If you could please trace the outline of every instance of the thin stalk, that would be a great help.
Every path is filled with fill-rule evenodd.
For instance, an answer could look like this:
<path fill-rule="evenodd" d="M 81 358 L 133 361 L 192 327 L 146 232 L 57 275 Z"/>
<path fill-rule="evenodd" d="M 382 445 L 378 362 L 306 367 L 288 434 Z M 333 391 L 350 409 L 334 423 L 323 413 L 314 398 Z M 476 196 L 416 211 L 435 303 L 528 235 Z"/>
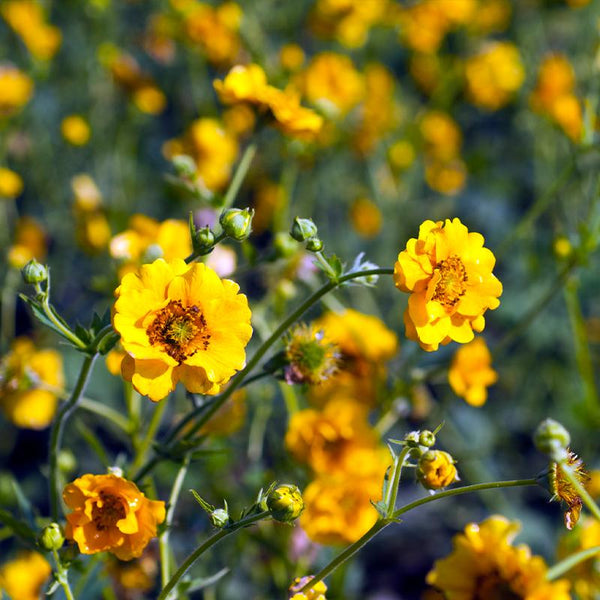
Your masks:
<path fill-rule="evenodd" d="M 165 526 L 162 533 L 159 537 L 159 544 L 161 568 L 161 583 L 164 588 L 170 580 L 170 557 L 169 536 L 179 495 L 190 464 L 191 455 L 189 453 L 184 456 L 182 464 L 177 475 L 169 498 L 165 520 Z"/>
<path fill-rule="evenodd" d="M 49 484 L 50 506 L 51 516 L 54 521 L 58 520 L 58 516 L 60 502 L 59 491 L 60 484 L 59 480 L 60 476 L 58 465 L 58 459 L 62 442 L 62 438 L 65 424 L 81 399 L 90 376 L 97 353 L 85 356 L 76 384 L 69 399 L 61 406 L 54 420 L 50 435 L 49 462 Z"/>
<path fill-rule="evenodd" d="M 558 464 L 560 468 L 583 502 L 595 518 L 600 522 L 600 509 L 594 500 L 581 483 L 577 477 L 572 467 L 567 464 L 566 459 Z"/>
<path fill-rule="evenodd" d="M 402 449 L 399 455 L 395 457 L 392 477 L 385 500 L 386 505 L 387 507 L 386 516 L 389 520 L 394 513 L 400 481 L 402 469 L 411 449 L 405 446 Z"/>
<path fill-rule="evenodd" d="M 157 600 L 166 600 L 170 597 L 170 593 L 193 564 L 203 553 L 215 545 L 222 539 L 228 535 L 242 528 L 262 520 L 270 515 L 269 510 L 244 518 L 230 526 L 220 530 L 208 539 L 189 555 L 181 566 L 162 590 Z"/>
<path fill-rule="evenodd" d="M 100 402 L 84 397 L 82 397 L 79 402 L 79 406 L 85 410 L 104 417 L 109 420 L 121 430 L 128 434 L 131 433 L 131 425 L 129 420 L 116 410 Z"/>
<path fill-rule="evenodd" d="M 155 437 L 156 432 L 160 424 L 162 417 L 167 405 L 167 401 L 161 400 L 156 408 L 152 416 L 146 435 L 139 445 L 136 455 L 130 468 L 131 478 L 140 479 L 140 466 L 143 462 L 148 451 Z"/>
<path fill-rule="evenodd" d="M 258 147 L 254 144 L 249 144 L 246 148 L 223 200 L 223 204 L 222 209 L 224 210 L 231 207 L 245 178 Z"/>
<path fill-rule="evenodd" d="M 53 550 L 53 555 L 56 566 L 56 579 L 59 583 L 63 589 L 63 591 L 67 600 L 75 600 L 69 584 L 68 579 L 68 574 L 67 570 L 62 563 L 59 555 L 57 550 Z"/>
<path fill-rule="evenodd" d="M 581 562 L 600 555 L 600 546 L 596 546 L 582 550 L 567 557 L 547 570 L 546 574 L 546 578 L 549 582 L 555 580 L 569 571 Z"/>

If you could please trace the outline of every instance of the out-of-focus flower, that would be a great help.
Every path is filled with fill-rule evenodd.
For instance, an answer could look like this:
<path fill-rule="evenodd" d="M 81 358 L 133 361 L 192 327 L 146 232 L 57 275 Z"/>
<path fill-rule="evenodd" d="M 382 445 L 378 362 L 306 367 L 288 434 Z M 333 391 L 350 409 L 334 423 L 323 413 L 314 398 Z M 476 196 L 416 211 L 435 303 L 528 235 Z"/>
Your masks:
<path fill-rule="evenodd" d="M 305 69 L 299 81 L 302 91 L 309 102 L 318 107 L 326 113 L 335 116 L 344 116 L 363 99 L 365 91 L 365 84 L 362 75 L 355 67 L 351 59 L 347 56 L 331 52 L 325 52 L 315 56 Z"/>
<path fill-rule="evenodd" d="M 16 558 L 5 563 L 0 568 L 0 592 L 3 591 L 7 593 L 9 597 L 15 600 L 39 600 L 44 585 L 49 578 L 52 572 L 52 567 L 48 562 L 40 553 L 31 551 L 23 553 Z"/>
<path fill-rule="evenodd" d="M 429 450 L 420 457 L 418 462 L 417 477 L 424 487 L 434 490 L 446 487 L 459 480 L 452 456 L 446 452 L 438 450 Z"/>
<path fill-rule="evenodd" d="M 45 13 L 42 4 L 33 0 L 8 0 L 1 5 L 0 12 L 7 23 L 21 38 L 31 54 L 36 58 L 43 60 L 49 60 L 55 55 L 59 48 L 62 40 L 62 34 L 58 28 L 47 23 Z"/>
<path fill-rule="evenodd" d="M 478 336 L 471 342 L 459 348 L 454 355 L 448 374 L 448 380 L 454 392 L 472 406 L 480 406 L 484 404 L 487 398 L 487 387 L 495 383 L 499 377 L 491 365 L 492 358 L 484 339 Z"/>
<path fill-rule="evenodd" d="M 112 375 L 117 376 L 121 376 L 122 362 L 126 355 L 119 343 L 113 349 L 108 352 L 105 358 L 106 365 L 107 369 Z"/>
<path fill-rule="evenodd" d="M 282 67 L 287 70 L 293 72 L 299 70 L 304 63 L 305 57 L 304 51 L 298 44 L 290 43 L 285 45 L 281 48 L 279 56 Z"/>
<path fill-rule="evenodd" d="M 117 591 L 118 598 L 123 598 L 123 600 L 130 600 L 137 599 L 138 595 L 133 595 L 132 592 L 139 594 L 145 592 L 149 592 L 154 586 L 158 572 L 158 562 L 157 557 L 152 545 L 148 545 L 140 557 L 127 562 L 122 562 L 115 559 L 108 562 L 107 570 L 113 581 Z"/>
<path fill-rule="evenodd" d="M 376 204 L 367 198 L 357 198 L 352 204 L 350 208 L 350 220 L 356 232 L 363 237 L 368 238 L 373 238 L 380 232 L 382 224 L 382 216 L 380 211 Z"/>
<path fill-rule="evenodd" d="M 580 8 L 585 6 L 589 4 L 591 0 L 566 0 L 567 4 L 572 8 Z"/>
<path fill-rule="evenodd" d="M 121 343 L 127 354 L 122 364 L 122 375 L 143 395 L 147 395 L 154 401 L 162 400 L 181 381 L 189 392 L 215 395 L 245 363 L 245 347 L 251 336 L 250 313 L 246 297 L 239 293 L 239 286 L 231 280 L 221 280 L 212 269 L 197 263 L 187 265 L 180 258 L 169 262 L 158 259 L 151 264 L 143 265 L 138 272 L 125 275 L 115 293 L 117 298 L 113 312 L 113 326 L 121 335 Z"/>
<path fill-rule="evenodd" d="M 326 584 L 322 581 L 315 583 L 315 585 L 306 592 L 299 592 L 314 576 L 305 576 L 303 577 L 297 577 L 293 582 L 289 589 L 289 600 L 326 600 L 325 595 L 327 588 Z"/>
<path fill-rule="evenodd" d="M 235 251 L 232 247 L 219 243 L 210 254 L 206 257 L 205 264 L 216 272 L 219 277 L 227 277 L 231 275 L 235 272 L 237 264 L 237 256 Z"/>
<path fill-rule="evenodd" d="M 469 29 L 474 32 L 481 35 L 488 35 L 505 31 L 508 27 L 512 13 L 512 6 L 509 0 L 487 0 L 484 2 L 478 2 L 474 13 L 469 25 Z"/>
<path fill-rule="evenodd" d="M 481 332 L 485 325 L 484 313 L 499 306 L 498 298 L 502 292 L 502 284 L 492 273 L 496 258 L 489 249 L 483 247 L 484 239 L 481 234 L 469 231 L 458 218 L 441 222 L 425 221 L 420 227 L 418 239 L 412 238 L 408 241 L 407 246 L 398 256 L 394 276 L 396 285 L 400 290 L 410 293 L 407 310 L 404 317 L 407 337 L 418 342 L 427 351 L 437 350 L 439 345 L 455 341 L 462 343 L 470 342 L 474 337 L 474 331 Z"/>
<path fill-rule="evenodd" d="M 512 522 L 501 516 L 495 515 L 480 523 L 469 523 L 463 532 L 454 536 L 454 550 L 450 555 L 437 561 L 427 576 L 427 582 L 442 591 L 449 600 L 456 600 L 470 598 L 493 598 L 500 597 L 521 598 L 525 600 L 570 600 L 569 583 L 563 579 L 552 582 L 546 581 L 547 565 L 541 556 L 532 556 L 529 546 L 524 545 L 514 546 L 510 545 L 520 528 L 518 522 Z"/>
<path fill-rule="evenodd" d="M 201 429 L 199 434 L 206 435 L 218 435 L 227 436 L 237 432 L 243 425 L 247 414 L 246 391 L 243 389 L 235 392 L 227 400 Z"/>
<path fill-rule="evenodd" d="M 84 554 L 93 554 L 105 551 L 111 552 L 121 560 L 130 560 L 140 556 L 152 538 L 156 537 L 157 527 L 165 518 L 165 502 L 148 500 L 134 483 L 114 474 L 102 475 L 86 474 L 64 487 L 63 499 L 68 508 L 74 512 L 67 514 L 66 538 L 77 542 L 80 551 Z"/>
<path fill-rule="evenodd" d="M 80 115 L 73 114 L 64 118 L 61 123 L 61 134 L 66 141 L 75 146 L 82 146 L 88 143 L 91 135 L 90 127 L 87 121 Z"/>
<path fill-rule="evenodd" d="M 251 133 L 256 123 L 256 117 L 255 113 L 250 106 L 243 104 L 237 104 L 224 111 L 223 110 L 222 119 L 226 130 L 238 138 L 241 138 Z"/>
<path fill-rule="evenodd" d="M 111 230 L 102 206 L 102 196 L 93 179 L 88 174 L 79 174 L 72 179 L 71 185 L 74 195 L 74 211 L 76 235 L 79 245 L 86 251 L 92 253 L 104 250 L 107 246 L 111 237 Z"/>
<path fill-rule="evenodd" d="M 164 14 L 159 13 L 150 16 L 144 38 L 144 48 L 154 59 L 163 64 L 170 64 L 175 57 L 176 49 L 175 43 L 173 38 L 177 33 L 175 20 Z"/>
<path fill-rule="evenodd" d="M 462 134 L 460 129 L 456 122 L 447 114 L 441 111 L 435 110 L 431 110 L 426 112 L 421 118 L 419 125 L 419 129 L 424 143 L 424 150 L 428 157 L 443 161 L 455 158 L 459 155 L 462 143 Z"/>
<path fill-rule="evenodd" d="M 564 515 L 564 520 L 566 528 L 570 530 L 574 528 L 579 519 L 583 505 L 583 502 L 577 491 L 568 478 L 565 476 L 558 463 L 554 462 L 550 466 L 549 480 L 550 488 L 553 494 L 553 498 L 566 504 L 566 509 Z M 574 470 L 574 475 L 581 485 L 585 486 L 589 479 L 583 460 L 567 448 L 567 466 Z"/>
<path fill-rule="evenodd" d="M 20 195 L 23 189 L 23 182 L 21 177 L 13 171 L 5 167 L 0 167 L 0 198 L 14 198 Z"/>
<path fill-rule="evenodd" d="M 397 169 L 402 170 L 406 169 L 412 165 L 415 159 L 416 153 L 413 144 L 407 140 L 400 140 L 389 146 L 388 155 L 391 165 Z"/>
<path fill-rule="evenodd" d="M 464 187 L 467 175 L 466 166 L 463 160 L 458 158 L 447 161 L 437 161 L 439 160 L 426 161 L 425 172 L 425 179 L 430 188 L 440 193 L 447 195 L 457 195 Z"/>
<path fill-rule="evenodd" d="M 488 44 L 477 54 L 466 60 L 465 65 L 466 89 L 468 99 L 477 106 L 486 110 L 495 111 L 509 103 L 521 86 L 525 78 L 525 72 L 518 48 L 510 42 L 493 42 Z"/>
<path fill-rule="evenodd" d="M 574 94 L 575 84 L 575 75 L 572 67 L 567 58 L 561 54 L 553 54 L 546 57 L 540 66 L 536 87 L 530 97 L 530 103 L 533 110 L 545 115 L 550 119 L 558 124 L 573 141 L 579 141 L 582 132 L 583 120 L 581 103 Z"/>
<path fill-rule="evenodd" d="M 22 269 L 28 261 L 34 258 L 43 263 L 47 253 L 47 248 L 46 233 L 36 220 L 27 216 L 19 218 L 16 224 L 13 243 L 8 252 L 8 262 L 12 268 Z"/>
<path fill-rule="evenodd" d="M 444 3 L 433 0 L 424 0 L 402 9 L 399 15 L 400 32 L 402 42 L 412 50 L 424 53 L 433 53 L 438 50 L 451 25 L 441 8 Z"/>
<path fill-rule="evenodd" d="M 36 349 L 32 341 L 23 337 L 14 340 L 9 351 L 0 362 L 0 407 L 7 418 L 19 427 L 30 429 L 43 429 L 51 423 L 57 407 L 58 397 L 63 391 L 64 381 L 62 358 L 59 352 L 50 349 L 42 350 Z"/>
<path fill-rule="evenodd" d="M 12 65 L 4 63 L 0 65 L 0 117 L 9 116 L 19 111 L 29 100 L 33 93 L 33 82 L 30 77 Z"/>

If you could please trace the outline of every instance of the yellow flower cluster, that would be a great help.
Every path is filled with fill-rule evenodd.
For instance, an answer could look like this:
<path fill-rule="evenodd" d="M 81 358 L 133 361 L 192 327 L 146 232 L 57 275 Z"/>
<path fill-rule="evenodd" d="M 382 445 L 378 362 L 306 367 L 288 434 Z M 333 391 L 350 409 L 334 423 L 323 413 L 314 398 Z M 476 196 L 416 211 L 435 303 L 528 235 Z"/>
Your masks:
<path fill-rule="evenodd" d="M 47 23 L 42 4 L 34 0 L 9 0 L 1 4 L 0 13 L 9 25 L 21 38 L 31 54 L 36 58 L 43 60 L 49 60 L 55 55 L 59 48 L 62 40 L 62 34 L 58 28 Z"/>
<path fill-rule="evenodd" d="M 481 332 L 485 325 L 484 313 L 499 306 L 498 298 L 502 292 L 502 284 L 492 273 L 495 263 L 493 252 L 483 246 L 485 240 L 481 234 L 469 231 L 458 218 L 441 222 L 426 221 L 421 225 L 418 238 L 410 238 L 405 250 L 401 251 L 395 264 L 394 275 L 396 286 L 410 295 L 404 317 L 407 337 L 418 342 L 427 351 L 437 350 L 440 344 L 446 344 L 452 341 L 467 343 L 474 339 L 474 331 Z"/>
<path fill-rule="evenodd" d="M 445 558 L 437 561 L 427 577 L 427 582 L 441 591 L 447 600 L 468 600 L 476 598 L 520 598 L 524 600 L 572 600 L 569 591 L 569 584 L 565 579 L 552 582 L 546 580 L 547 565 L 541 557 L 532 555 L 528 545 L 512 546 L 512 542 L 520 527 L 517 522 L 511 522 L 501 516 L 492 516 L 480 524 L 471 523 L 465 527 L 464 532 L 455 536 L 453 552 Z"/>
<path fill-rule="evenodd" d="M 51 566 L 45 558 L 37 552 L 30 551 L 22 554 L 16 558 L 4 564 L 0 568 L 0 592 L 5 591 L 9 598 L 16 600 L 39 600 L 44 585 L 48 580 L 51 574 L 52 570 Z"/>
<path fill-rule="evenodd" d="M 0 117 L 9 116 L 17 112 L 28 102 L 32 95 L 33 91 L 33 82 L 30 77 L 15 67 L 9 64 L 0 64 Z"/>
<path fill-rule="evenodd" d="M 50 424 L 54 416 L 58 401 L 58 396 L 63 392 L 64 378 L 61 354 L 54 350 L 37 350 L 30 339 L 22 337 L 14 340 L 8 353 L 4 356 L 0 365 L 0 407 L 7 418 L 19 427 L 31 429 L 43 429 Z"/>
<path fill-rule="evenodd" d="M 576 142 L 580 140 L 582 131 L 582 108 L 580 102 L 574 93 L 575 85 L 575 75 L 572 67 L 567 58 L 561 54 L 553 54 L 546 57 L 540 66 L 536 87 L 530 97 L 530 103 L 533 110 L 546 116 L 559 125 L 570 138 Z"/>
<path fill-rule="evenodd" d="M 88 174 L 78 174 L 71 181 L 71 187 L 74 194 L 74 203 L 73 208 L 75 220 L 76 237 L 79 244 L 85 251 L 92 253 L 104 250 L 107 246 L 111 236 L 111 231 L 102 204 L 102 196 L 93 179 Z"/>

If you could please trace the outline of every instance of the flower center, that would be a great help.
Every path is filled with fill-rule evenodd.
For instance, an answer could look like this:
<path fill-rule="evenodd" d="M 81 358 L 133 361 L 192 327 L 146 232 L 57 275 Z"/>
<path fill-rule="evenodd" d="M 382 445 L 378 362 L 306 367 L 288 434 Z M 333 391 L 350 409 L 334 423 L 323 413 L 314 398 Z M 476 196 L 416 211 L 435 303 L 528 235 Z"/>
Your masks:
<path fill-rule="evenodd" d="M 522 596 L 514 592 L 507 581 L 502 578 L 496 571 L 478 578 L 476 584 L 474 592 L 473 600 L 522 600 Z"/>
<path fill-rule="evenodd" d="M 102 491 L 101 490 L 99 503 L 94 506 L 92 513 L 93 522 L 97 530 L 102 531 L 115 526 L 117 522 L 126 517 L 126 511 L 121 498 L 115 495 Z"/>
<path fill-rule="evenodd" d="M 158 344 L 162 346 L 166 353 L 180 363 L 193 354 L 202 347 L 205 351 L 208 347 L 211 335 L 207 331 L 206 319 L 197 306 L 184 307 L 180 301 L 176 301 L 170 301 L 168 305 L 156 313 L 156 317 L 146 330 L 149 340 L 152 345 Z"/>
<path fill-rule="evenodd" d="M 466 292 L 466 283 L 468 279 L 465 267 L 461 260 L 458 256 L 454 255 L 439 262 L 434 272 L 436 282 L 434 291 L 431 299 L 439 302 L 446 307 L 453 307 Z"/>

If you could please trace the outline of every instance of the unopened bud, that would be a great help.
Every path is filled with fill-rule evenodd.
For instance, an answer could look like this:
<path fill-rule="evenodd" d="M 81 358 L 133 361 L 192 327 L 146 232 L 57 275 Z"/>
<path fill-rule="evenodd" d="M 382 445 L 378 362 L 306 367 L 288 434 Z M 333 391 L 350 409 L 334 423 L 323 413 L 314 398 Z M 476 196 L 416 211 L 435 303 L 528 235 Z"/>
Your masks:
<path fill-rule="evenodd" d="M 38 539 L 39 546 L 47 551 L 53 551 L 58 550 L 63 546 L 65 539 L 59 524 L 55 523 L 52 523 L 43 529 Z"/>
<path fill-rule="evenodd" d="M 418 464 L 417 476 L 422 485 L 428 489 L 438 489 L 446 487 L 459 479 L 457 473 L 452 456 L 446 452 L 438 450 L 429 450 L 420 457 Z"/>
<path fill-rule="evenodd" d="M 220 508 L 216 509 L 210 513 L 210 518 L 214 526 L 221 529 L 227 526 L 230 522 L 230 518 L 227 510 Z"/>
<path fill-rule="evenodd" d="M 266 503 L 271 515 L 275 520 L 287 523 L 292 522 L 300 516 L 304 509 L 304 503 L 301 492 L 297 486 L 292 484 L 281 484 L 268 494 Z"/>
<path fill-rule="evenodd" d="M 570 434 L 559 422 L 548 418 L 541 422 L 534 434 L 534 442 L 538 450 L 547 455 L 554 460 L 559 461 L 563 459 L 566 455 L 567 449 L 570 443 Z"/>
<path fill-rule="evenodd" d="M 290 236 L 295 240 L 299 242 L 303 242 L 317 235 L 317 228 L 314 222 L 310 219 L 296 217 L 292 225 L 290 232 Z"/>
<path fill-rule="evenodd" d="M 196 231 L 193 235 L 192 241 L 194 252 L 198 254 L 203 255 L 210 253 L 213 249 L 215 244 L 215 236 L 210 227 L 206 226 Z"/>
<path fill-rule="evenodd" d="M 434 433 L 428 430 L 422 430 L 419 435 L 419 444 L 426 447 L 430 448 L 434 446 L 436 441 L 436 437 Z"/>
<path fill-rule="evenodd" d="M 48 277 L 48 272 L 46 267 L 38 262 L 34 259 L 32 259 L 22 268 L 21 272 L 23 280 L 26 284 L 37 284 L 46 281 Z"/>
<path fill-rule="evenodd" d="M 319 238 L 313 237 L 309 239 L 308 239 L 306 243 L 306 250 L 310 252 L 315 252 L 313 253 L 320 252 L 323 248 L 323 243 Z"/>
<path fill-rule="evenodd" d="M 193 177 L 197 170 L 197 166 L 194 160 L 191 156 L 187 155 L 177 155 L 173 157 L 172 162 L 174 168 L 176 172 L 180 177 L 188 179 Z"/>
<path fill-rule="evenodd" d="M 254 213 L 254 209 L 242 209 L 232 208 L 222 212 L 219 221 L 224 233 L 229 237 L 239 241 L 245 240 L 250 234 L 252 230 L 252 220 Z"/>

